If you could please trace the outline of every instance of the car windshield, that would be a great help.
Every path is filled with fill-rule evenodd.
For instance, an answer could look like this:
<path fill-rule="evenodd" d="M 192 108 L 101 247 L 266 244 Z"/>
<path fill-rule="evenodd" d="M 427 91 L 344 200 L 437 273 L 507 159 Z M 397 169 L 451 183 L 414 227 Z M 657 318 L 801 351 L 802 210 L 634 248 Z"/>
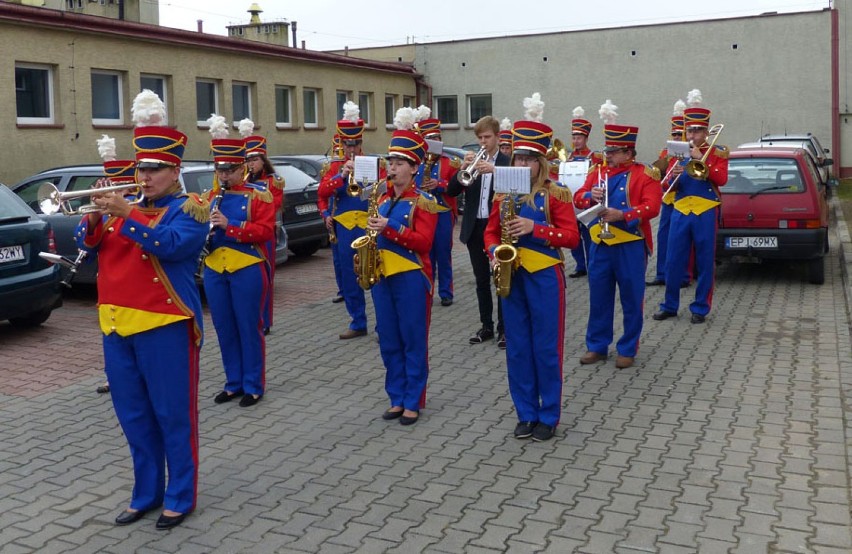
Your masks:
<path fill-rule="evenodd" d="M 284 178 L 286 188 L 295 189 L 303 189 L 308 186 L 312 186 L 317 185 L 317 181 L 302 171 L 291 165 L 281 164 L 274 164 L 275 173 Z"/>
<path fill-rule="evenodd" d="M 738 158 L 729 160 L 728 181 L 722 189 L 723 193 L 756 194 L 780 194 L 804 192 L 804 181 L 795 159 L 766 157 L 762 158 L 756 157 L 754 158 Z"/>

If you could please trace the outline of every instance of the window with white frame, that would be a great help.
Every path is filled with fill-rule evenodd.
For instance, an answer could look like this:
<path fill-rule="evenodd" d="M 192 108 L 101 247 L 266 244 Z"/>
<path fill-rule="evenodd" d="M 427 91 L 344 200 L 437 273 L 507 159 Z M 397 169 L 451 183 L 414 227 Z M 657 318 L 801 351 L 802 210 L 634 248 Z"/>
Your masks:
<path fill-rule="evenodd" d="M 478 95 L 468 95 L 468 125 L 473 126 L 479 119 L 492 113 L 492 99 L 490 94 L 482 94 Z"/>
<path fill-rule="evenodd" d="M 196 79 L 196 100 L 197 122 L 198 126 L 207 126 L 207 120 L 211 114 L 219 114 L 218 84 L 215 80 L 201 79 Z"/>
<path fill-rule="evenodd" d="M 385 122 L 386 126 L 393 126 L 396 110 L 396 95 L 385 95 Z"/>
<path fill-rule="evenodd" d="M 163 124 L 168 124 L 168 116 L 167 77 L 162 75 L 156 75 L 140 74 L 140 90 L 150 90 L 155 93 L 162 100 L 166 107 L 166 118 Z"/>
<path fill-rule="evenodd" d="M 458 100 L 456 96 L 436 96 L 434 100 L 435 104 L 435 117 L 441 120 L 442 124 L 447 125 L 458 125 L 459 121 L 458 114 Z"/>
<path fill-rule="evenodd" d="M 360 116 L 364 121 L 366 126 L 370 126 L 372 122 L 371 106 L 372 102 L 372 93 L 366 92 L 360 92 L 358 95 L 358 103 L 360 111 Z"/>
<path fill-rule="evenodd" d="M 293 122 L 292 119 L 292 103 L 293 87 L 283 86 L 275 86 L 275 93 L 276 127 L 291 127 Z"/>
<path fill-rule="evenodd" d="M 232 89 L 233 115 L 233 122 L 238 122 L 246 118 L 252 119 L 252 108 L 251 101 L 252 85 L 248 83 L 232 82 Z"/>
<path fill-rule="evenodd" d="M 120 125 L 124 123 L 123 106 L 123 77 L 121 73 L 111 71 L 91 70 L 91 93 L 92 123 L 96 125 Z"/>
<path fill-rule="evenodd" d="M 52 66 L 35 64 L 15 63 L 15 80 L 17 119 L 17 124 L 54 124 L 54 95 L 53 78 L 54 70 Z"/>
<path fill-rule="evenodd" d="M 343 116 L 343 107 L 346 102 L 350 99 L 351 92 L 347 91 L 337 91 L 336 96 L 336 110 L 337 108 L 336 117 L 337 119 L 341 119 Z"/>
<path fill-rule="evenodd" d="M 318 102 L 319 92 L 317 89 L 309 88 L 305 88 L 303 91 L 303 123 L 306 128 L 315 128 L 319 126 L 318 115 Z"/>

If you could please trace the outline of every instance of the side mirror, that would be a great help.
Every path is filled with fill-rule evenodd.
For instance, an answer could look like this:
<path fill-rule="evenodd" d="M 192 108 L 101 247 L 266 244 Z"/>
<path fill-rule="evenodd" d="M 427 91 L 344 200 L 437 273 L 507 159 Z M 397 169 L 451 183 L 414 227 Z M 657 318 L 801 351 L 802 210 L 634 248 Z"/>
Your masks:
<path fill-rule="evenodd" d="M 833 159 L 831 158 L 825 158 L 822 163 L 821 165 L 824 167 L 830 166 L 833 165 Z"/>
<path fill-rule="evenodd" d="M 829 187 L 837 187 L 839 184 L 839 180 L 836 178 L 829 178 L 825 184 Z"/>

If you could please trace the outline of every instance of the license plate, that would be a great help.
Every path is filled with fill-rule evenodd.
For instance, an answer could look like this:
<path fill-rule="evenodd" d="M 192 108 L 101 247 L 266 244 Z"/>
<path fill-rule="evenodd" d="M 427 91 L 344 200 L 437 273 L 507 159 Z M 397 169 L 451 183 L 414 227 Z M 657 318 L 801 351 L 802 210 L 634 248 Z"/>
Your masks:
<path fill-rule="evenodd" d="M 24 260 L 24 256 L 23 247 L 20 245 L 16 245 L 14 246 L 0 247 L 0 263 L 10 262 L 13 261 Z"/>
<path fill-rule="evenodd" d="M 303 215 L 318 212 L 318 208 L 316 204 L 303 204 L 295 206 L 295 211 L 297 215 Z"/>
<path fill-rule="evenodd" d="M 765 249 L 773 249 L 778 248 L 778 239 L 774 236 L 768 236 L 764 237 L 726 237 L 726 249 L 744 249 L 748 248 Z"/>

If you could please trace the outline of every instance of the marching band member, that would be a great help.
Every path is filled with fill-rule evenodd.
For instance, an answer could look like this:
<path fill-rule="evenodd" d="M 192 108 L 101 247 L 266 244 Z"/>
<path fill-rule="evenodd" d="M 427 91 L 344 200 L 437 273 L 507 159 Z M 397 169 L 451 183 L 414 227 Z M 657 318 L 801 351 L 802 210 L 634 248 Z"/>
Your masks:
<path fill-rule="evenodd" d="M 481 148 L 485 150 L 485 156 L 472 165 L 476 155 L 472 152 L 466 154 L 461 168 L 471 172 L 477 171 L 478 175 L 466 186 L 459 181 L 459 171 L 451 178 L 447 190 L 447 195 L 454 197 L 464 193 L 465 207 L 461 226 L 460 239 L 467 247 L 476 282 L 476 290 L 481 326 L 469 340 L 469 344 L 479 344 L 494 338 L 493 307 L 490 264 L 484 246 L 484 232 L 487 225 L 493 194 L 492 179 L 495 166 L 509 166 L 510 158 L 499 151 L 499 123 L 493 116 L 485 116 L 477 121 L 474 127 L 474 131 Z M 504 324 L 501 304 L 498 299 L 497 341 L 498 347 L 505 348 Z"/>
<path fill-rule="evenodd" d="M 145 513 L 164 505 L 156 527 L 163 530 L 179 525 L 196 506 L 198 458 L 197 393 L 200 346 L 203 338 L 201 301 L 194 277 L 209 225 L 208 203 L 196 195 L 183 193 L 178 179 L 187 136 L 163 124 L 166 106 L 154 93 L 147 89 L 137 96 L 132 106 L 137 174 L 144 198 L 137 204 L 130 204 L 121 194 L 111 193 L 91 196 L 100 210 L 82 218 L 75 234 L 79 248 L 98 255 L 98 313 L 103 336 L 104 359 L 115 411 L 130 448 L 134 470 L 134 486 L 129 507 L 115 518 L 116 525 L 126 525 L 141 519 Z M 104 179 L 98 182 L 98 188 L 109 183 Z"/>
<path fill-rule="evenodd" d="M 443 210 L 438 213 L 438 220 L 432 250 L 430 254 L 434 279 L 438 284 L 438 293 L 442 306 L 450 306 L 453 302 L 453 272 L 452 263 L 453 231 L 457 216 L 457 199 L 446 194 L 449 181 L 461 165 L 442 154 L 434 161 L 430 163 L 430 156 L 428 152 L 415 177 L 417 187 L 433 195 Z M 442 141 L 440 119 L 430 118 L 431 110 L 425 106 L 419 106 L 417 128 L 423 139 Z M 427 165 L 430 172 L 426 176 Z"/>
<path fill-rule="evenodd" d="M 337 246 L 337 238 L 334 232 L 334 223 L 333 216 L 336 212 L 335 201 L 334 195 L 325 198 L 318 195 L 317 202 L 318 209 L 328 230 L 329 236 L 329 245 L 332 255 L 332 261 L 337 289 L 337 293 L 331 303 L 339 303 L 344 302 L 340 258 Z M 341 144 L 339 135 L 335 133 L 332 140 L 331 151 L 332 161 L 338 159 L 343 159 L 343 149 Z M 330 164 L 327 160 L 320 169 L 320 179 L 324 177 L 330 168 Z"/>
<path fill-rule="evenodd" d="M 591 245 L 589 263 L 590 312 L 586 335 L 587 352 L 580 359 L 581 364 L 590 364 L 606 359 L 613 336 L 615 290 L 618 286 L 622 309 L 624 333 L 616 345 L 617 353 L 616 368 L 631 367 L 638 350 L 643 323 L 643 304 L 647 259 L 653 247 L 650 221 L 659 214 L 661 199 L 659 170 L 635 162 L 638 127 L 614 124 L 617 108 L 608 99 L 599 112 L 605 123 L 604 127 L 606 160 L 589 173 L 583 186 L 574 194 L 574 205 L 580 209 L 590 208 L 593 203 L 605 206 L 596 223 L 590 227 Z"/>
<path fill-rule="evenodd" d="M 228 128 L 222 116 L 213 115 L 208 121 L 212 138 L 211 147 L 214 157 L 216 182 L 209 193 L 211 206 L 211 232 L 203 277 L 205 291 L 213 323 L 218 337 L 226 379 L 225 388 L 214 397 L 215 403 L 226 403 L 242 395 L 239 405 L 243 407 L 253 406 L 263 397 L 265 390 L 265 343 L 263 313 L 269 283 L 265 245 L 273 238 L 275 210 L 272 193 L 261 183 L 245 181 L 245 142 L 241 139 L 227 139 Z"/>
<path fill-rule="evenodd" d="M 698 324 L 703 323 L 711 308 L 715 274 L 715 256 L 717 224 L 720 201 L 718 188 L 726 184 L 728 173 L 728 151 L 726 147 L 708 144 L 710 110 L 700 106 L 702 99 L 700 91 L 696 89 L 689 92 L 687 100 L 688 107 L 684 110 L 684 122 L 687 140 L 692 144 L 691 157 L 697 161 L 706 156 L 707 175 L 696 177 L 683 170 L 689 161 L 673 159 L 670 163 L 672 179 L 677 179 L 674 190 L 675 196 L 668 240 L 665 299 L 653 319 L 660 321 L 677 316 L 680 302 L 680 285 L 684 278 L 690 254 L 694 251 L 696 284 L 695 299 L 690 305 L 691 323 Z"/>
<path fill-rule="evenodd" d="M 422 137 L 412 130 L 398 129 L 393 133 L 388 152 L 388 191 L 379 199 L 378 213 L 367 219 L 367 230 L 377 233 L 376 242 L 381 261 L 380 265 L 382 277 L 372 289 L 381 354 L 386 370 L 385 388 L 392 406 L 381 415 L 384 420 L 400 419 L 402 426 L 416 423 L 425 404 L 428 369 L 428 337 L 431 312 L 433 277 L 429 254 L 433 244 L 439 206 L 432 194 L 415 189 L 415 176 L 427 150 Z"/>
<path fill-rule="evenodd" d="M 495 257 L 495 251 L 498 247 L 516 242 L 516 268 L 511 273 L 509 294 L 502 298 L 507 339 L 506 352 L 509 388 L 519 421 L 513 434 L 518 440 L 531 437 L 537 441 L 545 441 L 553 437 L 561 413 L 563 349 L 565 318 L 565 278 L 561 248 L 572 248 L 579 242 L 579 235 L 569 189 L 549 179 L 549 163 L 545 156 L 550 146 L 552 129 L 540 121 L 544 105 L 536 93 L 525 101 L 525 120 L 515 122 L 513 129 L 513 167 L 530 167 L 530 193 L 519 198 L 504 194 L 495 195 L 484 240 L 489 255 L 495 268 L 501 265 Z M 498 271 L 506 271 L 509 267 L 501 267 Z"/>
<path fill-rule="evenodd" d="M 246 164 L 248 171 L 248 181 L 254 183 L 263 183 L 272 194 L 276 226 L 283 206 L 285 182 L 283 177 L 277 175 L 271 162 L 267 156 L 267 143 L 265 137 L 252 134 L 254 130 L 254 123 L 247 118 L 239 122 L 239 130 L 242 137 L 244 136 Z M 273 231 L 273 238 L 263 245 L 267 262 L 266 266 L 268 277 L 268 292 L 264 308 L 264 334 L 268 334 L 272 325 L 272 320 L 274 289 L 274 278 L 276 266 L 276 254 L 277 236 Z"/>
<path fill-rule="evenodd" d="M 568 157 L 568 161 L 583 161 L 588 160 L 590 168 L 595 165 L 601 163 L 603 159 L 600 153 L 591 151 L 587 146 L 588 138 L 592 128 L 592 123 L 584 117 L 586 111 L 579 105 L 572 112 L 572 150 Z M 569 278 L 579 278 L 587 275 L 587 264 L 589 256 L 589 251 L 592 241 L 587 227 L 577 222 L 581 239 L 579 245 L 571 250 L 571 254 L 576 264 L 574 272 L 568 275 Z"/>
<path fill-rule="evenodd" d="M 500 123 L 499 140 L 499 152 L 510 159 L 512 155 L 512 121 L 508 118 L 503 118 Z"/>

